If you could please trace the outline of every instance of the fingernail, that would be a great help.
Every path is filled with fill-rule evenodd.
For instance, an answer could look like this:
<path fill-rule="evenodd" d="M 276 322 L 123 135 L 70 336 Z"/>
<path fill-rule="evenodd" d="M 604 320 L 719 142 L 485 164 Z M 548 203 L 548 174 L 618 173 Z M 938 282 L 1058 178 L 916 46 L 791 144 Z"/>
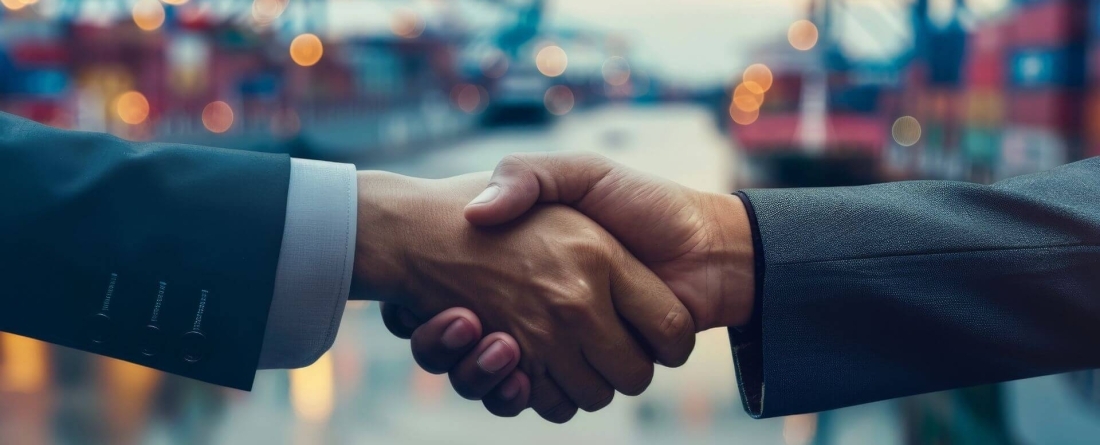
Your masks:
<path fill-rule="evenodd" d="M 515 398 L 520 393 L 520 383 L 518 379 L 513 376 L 510 378 L 501 386 L 499 394 L 500 398 L 505 401 L 509 401 Z"/>
<path fill-rule="evenodd" d="M 491 185 L 484 190 L 475 198 L 467 205 L 475 205 L 484 204 L 493 201 L 500 193 L 500 187 L 495 185 Z"/>
<path fill-rule="evenodd" d="M 466 322 L 462 319 L 458 319 L 451 323 L 444 331 L 441 338 L 442 344 L 446 347 L 453 350 L 468 346 L 474 340 L 473 331 L 465 326 Z"/>
<path fill-rule="evenodd" d="M 505 367 L 512 359 L 512 352 L 503 341 L 496 341 L 485 350 L 479 357 L 477 361 L 479 367 L 483 370 L 489 373 L 495 373 Z"/>

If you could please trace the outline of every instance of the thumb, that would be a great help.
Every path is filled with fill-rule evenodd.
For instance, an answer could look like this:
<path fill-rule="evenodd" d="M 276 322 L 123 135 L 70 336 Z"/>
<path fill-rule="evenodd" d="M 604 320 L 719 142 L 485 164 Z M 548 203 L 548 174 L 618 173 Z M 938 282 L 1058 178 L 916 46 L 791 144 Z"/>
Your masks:
<path fill-rule="evenodd" d="M 582 201 L 595 185 L 615 168 L 615 164 L 607 158 L 598 155 L 583 153 L 532 153 L 509 155 L 502 159 L 494 171 L 486 189 L 467 205 L 464 212 L 467 220 L 474 224 L 483 226 L 501 224 L 519 217 L 537 203 L 559 203 L 573 205 Z"/>

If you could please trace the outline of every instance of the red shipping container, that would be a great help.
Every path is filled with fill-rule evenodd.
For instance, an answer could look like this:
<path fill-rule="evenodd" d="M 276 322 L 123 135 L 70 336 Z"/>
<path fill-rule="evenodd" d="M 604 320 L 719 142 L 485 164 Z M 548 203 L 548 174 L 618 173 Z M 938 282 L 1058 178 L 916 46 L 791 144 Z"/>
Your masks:
<path fill-rule="evenodd" d="M 964 73 L 966 85 L 972 88 L 985 89 L 1002 89 L 1005 83 L 1007 66 L 1002 54 L 975 54 L 965 60 Z"/>
<path fill-rule="evenodd" d="M 1042 90 L 1025 90 L 1012 92 L 1009 96 L 1008 118 L 1010 123 L 1048 129 L 1065 134 L 1074 134 L 1081 128 L 1082 114 L 1084 107 L 1084 99 L 1080 91 L 1063 89 L 1044 89 Z"/>
<path fill-rule="evenodd" d="M 1003 22 L 987 22 L 983 23 L 971 33 L 968 39 L 967 51 L 971 57 L 996 57 L 1003 58 L 1009 41 L 1009 35 L 1011 22 L 1001 21 Z"/>
<path fill-rule="evenodd" d="M 1051 47 L 1062 46 L 1075 42 L 1083 40 L 1085 36 L 1088 17 L 1088 6 L 1086 2 L 1071 0 L 1047 1 L 1023 5 L 1016 12 L 1007 31 L 1013 46 L 1022 47 Z"/>

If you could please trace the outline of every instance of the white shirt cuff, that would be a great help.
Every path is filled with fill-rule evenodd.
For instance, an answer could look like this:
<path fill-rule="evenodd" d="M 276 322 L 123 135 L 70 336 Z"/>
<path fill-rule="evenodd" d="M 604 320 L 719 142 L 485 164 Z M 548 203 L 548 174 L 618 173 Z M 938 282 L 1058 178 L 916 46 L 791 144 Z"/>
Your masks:
<path fill-rule="evenodd" d="M 296 159 L 292 159 L 283 239 L 277 267 L 275 286 L 259 362 L 259 369 L 304 367 L 314 362 L 332 346 L 350 290 L 354 260 L 357 204 L 356 175 L 355 165 Z"/>

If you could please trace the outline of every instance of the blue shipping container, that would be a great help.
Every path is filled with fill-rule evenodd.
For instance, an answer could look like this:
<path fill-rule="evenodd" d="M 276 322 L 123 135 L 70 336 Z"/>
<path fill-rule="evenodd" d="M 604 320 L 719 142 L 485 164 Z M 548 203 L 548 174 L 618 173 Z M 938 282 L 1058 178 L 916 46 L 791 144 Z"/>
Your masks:
<path fill-rule="evenodd" d="M 16 73 L 14 77 L 20 81 L 12 83 L 18 86 L 11 93 L 34 96 L 43 96 L 47 97 L 61 95 L 67 91 L 69 83 L 69 77 L 67 73 L 61 70 L 43 69 L 39 70 L 27 70 Z"/>
<path fill-rule="evenodd" d="M 1018 87 L 1073 87 L 1082 85 L 1085 77 L 1085 52 L 1083 47 L 1075 46 L 1063 48 L 1034 48 L 1015 50 L 1009 58 L 1009 70 L 1012 85 Z"/>

